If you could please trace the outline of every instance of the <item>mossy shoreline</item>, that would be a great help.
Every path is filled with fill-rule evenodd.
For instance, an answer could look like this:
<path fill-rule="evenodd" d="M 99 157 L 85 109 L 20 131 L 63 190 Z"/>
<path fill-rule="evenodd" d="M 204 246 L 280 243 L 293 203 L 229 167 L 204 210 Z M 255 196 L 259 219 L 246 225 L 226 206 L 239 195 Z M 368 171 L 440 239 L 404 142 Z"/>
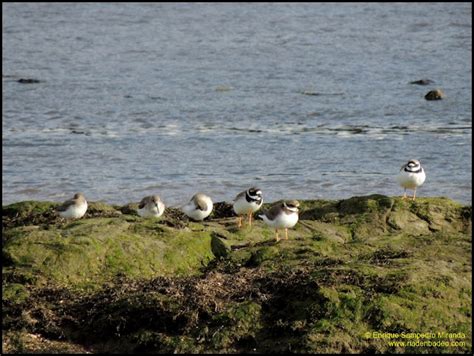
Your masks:
<path fill-rule="evenodd" d="M 133 205 L 113 206 L 98 202 L 91 204 L 85 217 L 76 221 L 63 221 L 54 215 L 54 202 L 22 202 L 2 207 L 2 292 L 3 322 L 2 345 L 3 353 L 283 353 L 472 353 L 472 238 L 472 207 L 461 205 L 447 198 L 418 198 L 414 201 L 380 195 L 372 195 L 341 200 L 301 200 L 299 223 L 290 231 L 288 240 L 274 241 L 274 232 L 258 219 L 253 226 L 237 229 L 230 204 L 217 203 L 211 217 L 200 223 L 190 221 L 177 210 L 167 209 L 161 219 L 146 219 L 136 216 Z M 392 333 L 392 339 L 377 337 L 384 333 Z M 418 340 L 407 340 L 407 336 L 418 335 Z M 428 332 L 437 338 L 426 339 Z"/>

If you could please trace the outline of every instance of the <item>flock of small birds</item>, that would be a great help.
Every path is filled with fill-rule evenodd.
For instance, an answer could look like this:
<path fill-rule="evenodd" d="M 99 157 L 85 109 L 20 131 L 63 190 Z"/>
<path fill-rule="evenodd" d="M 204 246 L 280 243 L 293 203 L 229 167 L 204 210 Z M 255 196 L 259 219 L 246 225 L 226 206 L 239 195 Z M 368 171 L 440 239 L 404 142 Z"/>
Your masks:
<path fill-rule="evenodd" d="M 275 239 L 279 242 L 279 229 L 285 229 L 285 239 L 288 239 L 288 229 L 294 227 L 298 221 L 299 213 L 299 202 L 295 200 L 284 200 L 274 205 L 270 209 L 259 216 L 267 225 L 275 229 Z M 263 203 L 262 190 L 252 187 L 239 193 L 232 202 L 234 211 L 237 216 L 237 225 L 240 229 L 243 223 L 242 221 L 245 216 L 249 226 L 251 226 L 253 213 L 259 210 Z M 412 159 L 401 167 L 399 174 L 397 176 L 397 181 L 404 190 L 403 200 L 407 198 L 406 193 L 407 189 L 413 190 L 412 200 L 416 199 L 416 189 L 424 183 L 426 176 L 424 170 L 418 160 Z M 210 197 L 203 193 L 196 193 L 185 205 L 181 206 L 181 210 L 191 219 L 195 221 L 201 221 L 210 215 L 213 209 L 213 203 Z M 85 197 L 82 193 L 76 193 L 72 199 L 68 200 L 58 207 L 57 211 L 62 218 L 69 219 L 78 219 L 84 216 L 87 210 L 88 205 Z M 165 206 L 158 195 L 151 195 L 143 198 L 138 206 L 137 212 L 139 216 L 146 218 L 156 218 L 161 216 L 164 212 Z"/>

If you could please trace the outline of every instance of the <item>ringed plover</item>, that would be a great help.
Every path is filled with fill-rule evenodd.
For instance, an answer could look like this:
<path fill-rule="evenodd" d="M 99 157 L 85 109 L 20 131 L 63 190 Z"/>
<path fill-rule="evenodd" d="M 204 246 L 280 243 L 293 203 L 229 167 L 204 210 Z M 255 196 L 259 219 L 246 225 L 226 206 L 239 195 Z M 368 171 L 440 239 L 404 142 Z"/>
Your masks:
<path fill-rule="evenodd" d="M 242 225 L 242 215 L 248 215 L 249 226 L 251 226 L 252 220 L 252 214 L 261 208 L 263 203 L 262 192 L 259 188 L 252 187 L 238 194 L 233 201 L 233 208 L 234 212 L 238 215 L 237 222 L 239 229 Z"/>
<path fill-rule="evenodd" d="M 417 187 L 421 186 L 424 182 L 426 177 L 424 170 L 421 166 L 420 162 L 415 159 L 410 159 L 407 164 L 404 164 L 401 168 L 399 173 L 397 177 L 397 182 L 404 188 L 404 192 L 403 199 L 406 199 L 406 190 L 410 189 L 414 190 L 412 200 L 415 200 L 416 192 Z"/>
<path fill-rule="evenodd" d="M 262 215 L 258 215 L 264 220 L 264 222 L 268 225 L 275 228 L 276 236 L 275 234 L 276 241 L 279 241 L 278 230 L 284 227 L 285 231 L 285 239 L 288 239 L 288 228 L 291 228 L 297 224 L 299 218 L 298 213 L 299 202 L 295 200 L 291 200 L 289 201 L 284 201 L 276 205 L 275 205 Z"/>

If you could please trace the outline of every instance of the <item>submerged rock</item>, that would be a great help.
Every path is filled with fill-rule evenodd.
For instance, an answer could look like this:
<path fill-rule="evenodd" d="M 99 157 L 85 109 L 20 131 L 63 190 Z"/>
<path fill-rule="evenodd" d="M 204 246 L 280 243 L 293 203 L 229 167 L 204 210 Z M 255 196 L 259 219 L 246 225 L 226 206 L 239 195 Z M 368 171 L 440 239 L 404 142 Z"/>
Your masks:
<path fill-rule="evenodd" d="M 41 81 L 37 79 L 27 78 L 21 78 L 16 82 L 24 84 L 33 84 L 40 83 Z"/>
<path fill-rule="evenodd" d="M 423 85 L 428 85 L 434 83 L 434 81 L 429 79 L 420 79 L 422 80 L 411 81 L 410 84 Z"/>
<path fill-rule="evenodd" d="M 465 335 L 456 346 L 439 346 L 429 349 L 434 352 L 470 353 L 472 349 L 471 330 L 471 235 L 472 208 L 445 198 L 418 198 L 413 202 L 378 194 L 336 201 L 326 200 L 301 201 L 299 222 L 289 233 L 289 239 L 275 242 L 273 231 L 257 219 L 252 226 L 238 229 L 228 204 L 222 203 L 208 222 L 192 222 L 177 211 L 168 208 L 160 219 L 147 219 L 137 216 L 132 203 L 122 208 L 94 202 L 84 218 L 70 222 L 57 220 L 52 213 L 55 202 L 20 202 L 3 207 L 3 282 L 3 349 L 12 352 L 173 353 L 272 353 L 295 352 L 300 353 L 427 352 L 424 346 L 400 347 L 367 336 L 375 332 L 410 333 L 449 331 Z"/>

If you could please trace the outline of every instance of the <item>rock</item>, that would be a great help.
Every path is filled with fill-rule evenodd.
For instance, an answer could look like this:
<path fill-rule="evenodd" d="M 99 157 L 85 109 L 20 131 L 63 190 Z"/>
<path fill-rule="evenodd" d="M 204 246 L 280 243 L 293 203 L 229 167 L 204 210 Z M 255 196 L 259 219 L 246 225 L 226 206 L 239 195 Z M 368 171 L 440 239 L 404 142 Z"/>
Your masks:
<path fill-rule="evenodd" d="M 138 216 L 137 210 L 138 208 L 139 203 L 129 203 L 123 206 L 118 206 L 115 208 L 121 212 L 121 213 L 126 214 L 134 215 Z"/>
<path fill-rule="evenodd" d="M 303 96 L 304 95 L 316 96 L 320 95 L 322 94 L 314 91 L 306 90 L 305 90 L 300 92 Z"/>
<path fill-rule="evenodd" d="M 16 82 L 24 84 L 33 84 L 40 83 L 41 81 L 36 79 L 26 78 L 28 79 L 22 78 L 21 78 Z"/>
<path fill-rule="evenodd" d="M 229 86 L 225 85 L 220 85 L 215 88 L 215 91 L 220 92 L 224 92 L 232 90 L 233 88 Z"/>
<path fill-rule="evenodd" d="M 114 217 L 119 216 L 123 213 L 121 211 L 116 209 L 112 206 L 108 205 L 107 203 L 101 202 L 94 202 L 90 201 L 92 202 L 88 202 L 88 207 L 87 211 L 85 215 L 86 218 L 97 217 Z"/>
<path fill-rule="evenodd" d="M 232 204 L 225 202 L 215 202 L 213 206 L 213 210 L 211 213 L 210 217 L 213 218 L 220 218 L 236 216 L 235 211 L 234 213 Z"/>
<path fill-rule="evenodd" d="M 430 91 L 425 95 L 425 99 L 428 100 L 439 100 L 445 97 L 444 93 L 440 90 L 442 89 L 438 89 Z"/>
<path fill-rule="evenodd" d="M 393 347 L 377 338 L 363 337 L 368 332 L 400 332 L 411 333 L 447 331 L 461 333 L 458 346 L 437 346 L 429 349 L 434 352 L 470 353 L 471 349 L 469 334 L 471 328 L 472 206 L 464 206 L 446 198 L 419 198 L 415 201 L 375 194 L 340 200 L 300 200 L 300 221 L 289 233 L 289 240 L 274 241 L 274 231 L 257 219 L 252 226 L 237 229 L 228 204 L 218 204 L 215 216 L 202 223 L 191 222 L 176 209 L 167 209 L 161 219 L 145 219 L 136 215 L 134 203 L 119 207 L 91 201 L 89 213 L 84 218 L 69 222 L 60 222 L 49 214 L 57 204 L 50 202 L 20 202 L 3 207 L 2 284 L 3 349 L 13 353 L 25 352 L 166 353 L 339 353 L 347 351 L 358 353 L 426 352 L 425 346 Z"/>
<path fill-rule="evenodd" d="M 429 79 L 420 79 L 422 80 L 411 81 L 410 84 L 423 85 L 427 85 L 432 84 L 435 82 Z"/>
<path fill-rule="evenodd" d="M 230 251 L 230 247 L 226 245 L 219 235 L 213 232 L 211 234 L 211 249 L 215 257 L 219 258 L 222 257 L 227 257 Z"/>
<path fill-rule="evenodd" d="M 305 91 L 301 91 L 300 94 L 305 95 L 313 96 L 328 95 L 343 95 L 345 94 L 341 92 L 329 93 L 323 93 L 310 90 L 303 90 Z"/>

